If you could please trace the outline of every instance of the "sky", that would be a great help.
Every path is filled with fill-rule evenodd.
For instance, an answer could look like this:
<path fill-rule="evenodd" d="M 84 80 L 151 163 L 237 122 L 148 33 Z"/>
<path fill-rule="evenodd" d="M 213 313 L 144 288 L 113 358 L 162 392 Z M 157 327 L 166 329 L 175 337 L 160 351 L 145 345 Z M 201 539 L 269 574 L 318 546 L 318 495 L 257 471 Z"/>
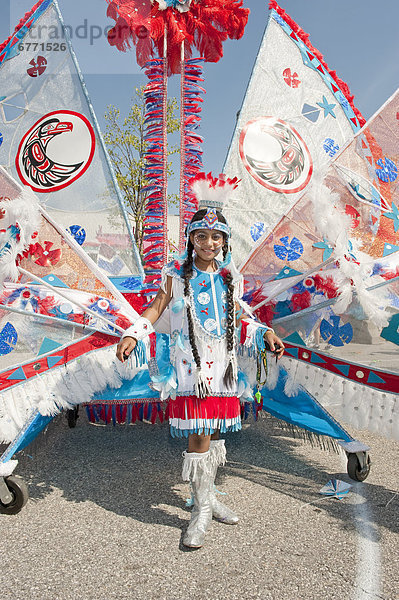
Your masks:
<path fill-rule="evenodd" d="M 336 70 L 339 77 L 347 83 L 355 97 L 354 103 L 367 119 L 395 92 L 399 81 L 399 0 L 334 0 L 281 0 L 280 5 L 310 36 L 311 42 L 323 55 L 330 68 Z M 224 58 L 215 64 L 205 64 L 205 87 L 207 91 L 202 114 L 202 123 L 200 131 L 204 138 L 204 169 L 216 173 L 221 171 L 235 126 L 236 115 L 240 108 L 268 19 L 268 0 L 244 0 L 244 5 L 252 11 L 243 39 L 224 42 Z M 114 23 L 106 17 L 106 0 L 58 0 L 65 23 L 71 27 L 73 43 L 101 129 L 105 129 L 104 114 L 109 104 L 117 105 L 123 115 L 127 114 L 135 87 L 145 84 L 146 79 L 135 62 L 135 52 L 121 53 L 109 46 L 104 34 L 105 27 Z M 35 0 L 0 0 L 1 15 L 0 24 L 0 39 L 6 39 L 19 20 L 33 5 Z M 171 77 L 169 84 L 169 96 L 178 95 L 178 77 Z"/>

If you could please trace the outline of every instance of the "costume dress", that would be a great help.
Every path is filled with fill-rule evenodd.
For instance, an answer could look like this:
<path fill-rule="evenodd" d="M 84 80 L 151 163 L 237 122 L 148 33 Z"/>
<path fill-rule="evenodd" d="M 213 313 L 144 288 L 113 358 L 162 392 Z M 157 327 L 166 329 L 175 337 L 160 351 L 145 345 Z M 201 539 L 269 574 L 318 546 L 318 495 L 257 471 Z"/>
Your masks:
<path fill-rule="evenodd" d="M 264 348 L 263 335 L 269 328 L 250 319 L 240 320 L 240 327 L 236 327 L 233 353 L 227 351 L 226 331 L 227 321 L 227 285 L 224 280 L 225 271 L 218 262 L 218 270 L 214 272 L 203 272 L 193 264 L 193 274 L 189 283 L 190 292 L 189 297 L 184 297 L 184 284 L 182 263 L 174 261 L 163 267 L 161 288 L 166 292 L 167 278 L 172 280 L 172 297 L 167 310 L 171 333 L 170 352 L 170 361 L 174 371 L 175 383 L 171 385 L 171 373 L 167 374 L 168 390 L 175 388 L 170 395 L 169 412 L 169 420 L 172 436 L 187 436 L 192 433 L 212 434 L 217 428 L 222 432 L 241 430 L 241 410 L 240 401 L 253 401 L 252 389 L 255 382 L 256 368 L 256 359 L 254 355 L 257 346 Z M 205 380 L 211 393 L 205 398 L 198 398 L 196 392 L 196 383 L 199 376 L 189 340 L 187 306 L 190 306 L 194 324 L 194 334 L 199 355 L 201 359 L 201 375 Z M 243 277 L 238 273 L 233 274 L 235 308 L 239 304 L 245 309 L 246 305 L 241 299 L 243 288 Z M 235 380 L 230 388 L 223 381 L 226 367 L 232 359 Z M 154 387 L 164 394 L 163 385 L 166 381 L 161 376 L 158 383 L 153 381 Z M 237 364 L 246 362 L 249 372 L 245 373 Z"/>

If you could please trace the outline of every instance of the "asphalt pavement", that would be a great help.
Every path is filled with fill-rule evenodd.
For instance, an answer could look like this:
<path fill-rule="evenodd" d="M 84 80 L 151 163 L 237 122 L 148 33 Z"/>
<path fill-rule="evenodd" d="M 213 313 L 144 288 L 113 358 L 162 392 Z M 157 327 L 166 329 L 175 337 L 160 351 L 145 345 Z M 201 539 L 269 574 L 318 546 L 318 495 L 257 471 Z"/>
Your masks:
<path fill-rule="evenodd" d="M 64 416 L 59 416 L 32 449 L 27 449 L 16 470 L 29 484 L 30 500 L 23 510 L 15 516 L 0 515 L 0 600 L 134 600 L 183 599 L 368 600 L 372 599 L 399 600 L 399 503 L 398 480 L 399 444 L 368 433 L 351 431 L 353 435 L 371 446 L 372 471 L 364 483 L 351 482 L 345 471 L 345 457 L 290 437 L 276 428 L 269 418 L 245 425 L 241 433 L 225 435 L 229 461 L 217 481 L 218 488 L 228 494 L 221 499 L 240 515 L 241 521 L 234 527 L 213 521 L 204 547 L 197 550 L 186 550 L 181 541 L 191 513 L 184 503 L 189 494 L 188 485 L 180 481 L 181 455 L 186 445 L 184 440 L 172 440 L 167 425 L 91 426 L 82 413 L 75 429 L 69 429 Z M 332 476 L 354 484 L 347 496 L 340 500 L 320 496 L 319 490 Z"/>

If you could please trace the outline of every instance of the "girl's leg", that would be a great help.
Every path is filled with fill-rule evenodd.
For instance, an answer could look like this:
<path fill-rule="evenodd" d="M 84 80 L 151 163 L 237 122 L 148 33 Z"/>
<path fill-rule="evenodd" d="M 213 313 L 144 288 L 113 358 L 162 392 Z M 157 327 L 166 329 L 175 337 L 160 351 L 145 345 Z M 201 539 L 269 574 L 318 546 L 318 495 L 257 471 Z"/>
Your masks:
<path fill-rule="evenodd" d="M 210 454 L 210 435 L 206 435 L 191 434 L 189 436 L 188 451 L 183 453 L 184 457 L 183 468 L 183 480 L 190 481 L 194 503 L 189 526 L 183 539 L 183 544 L 189 547 L 202 547 L 206 533 L 212 520 L 212 508 L 210 499 L 212 484 L 211 477 Z"/>
<path fill-rule="evenodd" d="M 202 435 L 194 434 L 190 434 L 188 444 L 188 452 L 190 453 L 194 452 L 197 453 L 203 453 L 208 451 L 210 446 L 210 442 L 211 436 L 209 435 L 206 436 L 201 434 Z"/>

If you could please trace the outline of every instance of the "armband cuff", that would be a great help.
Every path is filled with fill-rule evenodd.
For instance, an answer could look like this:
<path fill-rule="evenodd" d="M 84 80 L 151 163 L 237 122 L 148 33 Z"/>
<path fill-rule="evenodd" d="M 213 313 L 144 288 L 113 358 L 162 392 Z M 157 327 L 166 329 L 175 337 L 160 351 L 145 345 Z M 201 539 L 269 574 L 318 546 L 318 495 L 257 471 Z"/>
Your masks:
<path fill-rule="evenodd" d="M 129 337 L 134 337 L 137 341 L 142 340 L 154 332 L 153 326 L 149 320 L 143 317 L 139 317 L 132 326 L 128 327 L 121 338 Z"/>

